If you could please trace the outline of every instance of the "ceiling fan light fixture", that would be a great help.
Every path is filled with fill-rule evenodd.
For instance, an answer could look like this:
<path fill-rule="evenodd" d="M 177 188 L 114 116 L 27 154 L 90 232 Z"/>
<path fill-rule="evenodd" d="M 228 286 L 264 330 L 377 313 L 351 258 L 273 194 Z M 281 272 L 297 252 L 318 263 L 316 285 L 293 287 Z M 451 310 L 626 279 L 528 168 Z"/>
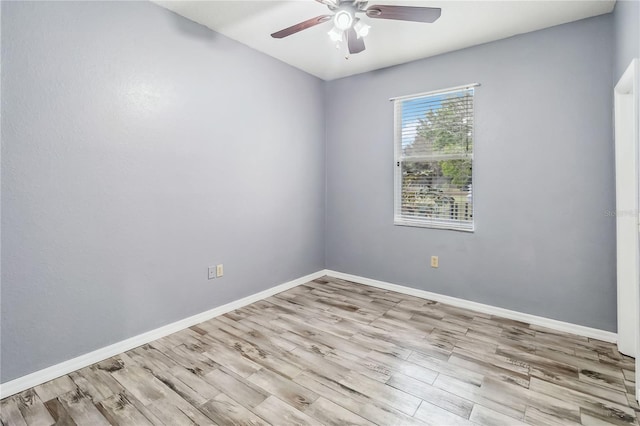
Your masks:
<path fill-rule="evenodd" d="M 343 31 L 335 27 L 337 26 L 333 26 L 331 30 L 327 33 L 332 41 L 335 42 L 342 42 L 343 40 Z"/>
<path fill-rule="evenodd" d="M 337 49 L 341 49 L 341 44 L 346 37 L 349 54 L 356 54 L 365 50 L 364 38 L 369 34 L 370 26 L 360 20 L 356 15 L 363 14 L 370 18 L 388 20 L 395 20 L 428 23 L 434 23 L 441 15 L 441 8 L 413 6 L 389 5 L 374 5 L 367 8 L 368 0 L 316 0 L 329 8 L 330 12 L 298 23 L 271 34 L 271 37 L 279 39 L 283 38 L 331 20 L 333 25 L 328 34 L 330 38 L 335 44 Z"/>
<path fill-rule="evenodd" d="M 336 28 L 343 31 L 351 27 L 353 23 L 354 19 L 353 14 L 347 10 L 343 9 L 337 12 L 334 17 L 334 24 Z"/>
<path fill-rule="evenodd" d="M 367 36 L 371 27 L 360 20 L 358 19 L 354 25 L 354 29 L 356 32 L 358 38 L 362 38 Z"/>

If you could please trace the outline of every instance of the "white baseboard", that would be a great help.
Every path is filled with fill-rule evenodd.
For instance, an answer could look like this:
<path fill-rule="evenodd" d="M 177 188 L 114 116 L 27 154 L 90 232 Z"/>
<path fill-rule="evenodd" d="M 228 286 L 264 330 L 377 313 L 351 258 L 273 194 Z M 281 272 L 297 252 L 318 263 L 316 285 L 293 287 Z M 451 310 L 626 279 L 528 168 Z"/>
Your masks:
<path fill-rule="evenodd" d="M 91 352 L 35 372 L 4 383 L 0 385 L 0 399 L 13 395 L 22 391 L 49 381 L 64 375 L 150 342 L 242 307 L 326 275 L 326 271 L 322 270 L 279 285 L 212 309 L 127 339 Z"/>
<path fill-rule="evenodd" d="M 326 270 L 326 275 L 362 284 L 439 302 L 462 308 L 524 322 L 534 325 L 546 327 L 555 330 L 613 343 L 617 343 L 617 334 L 612 332 L 574 324 L 493 306 L 430 292 L 390 283 L 330 270 Z"/>

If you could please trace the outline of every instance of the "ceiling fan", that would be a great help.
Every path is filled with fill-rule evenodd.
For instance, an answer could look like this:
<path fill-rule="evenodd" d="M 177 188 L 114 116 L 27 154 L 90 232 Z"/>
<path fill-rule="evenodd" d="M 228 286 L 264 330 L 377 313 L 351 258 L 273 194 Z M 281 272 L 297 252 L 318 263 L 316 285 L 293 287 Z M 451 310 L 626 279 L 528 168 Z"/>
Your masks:
<path fill-rule="evenodd" d="M 333 20 L 333 27 L 328 33 L 331 39 L 337 43 L 343 41 L 346 36 L 349 53 L 354 54 L 359 53 L 365 50 L 364 37 L 368 34 L 370 26 L 363 22 L 357 15 L 364 14 L 369 18 L 411 21 L 427 23 L 433 23 L 441 16 L 441 8 L 405 6 L 377 5 L 368 6 L 368 1 L 354 0 L 316 0 L 329 8 L 333 14 L 320 15 L 271 34 L 273 38 L 283 38 L 322 23 Z"/>

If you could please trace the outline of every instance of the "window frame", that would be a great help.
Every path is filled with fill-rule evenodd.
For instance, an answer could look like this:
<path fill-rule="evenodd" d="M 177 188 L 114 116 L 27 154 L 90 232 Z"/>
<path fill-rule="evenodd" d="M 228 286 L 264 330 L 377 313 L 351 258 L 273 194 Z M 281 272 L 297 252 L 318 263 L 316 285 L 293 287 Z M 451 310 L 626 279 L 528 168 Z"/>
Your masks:
<path fill-rule="evenodd" d="M 476 228 L 476 217 L 475 213 L 476 197 L 475 185 L 476 169 L 476 161 L 475 154 L 476 148 L 475 117 L 476 113 L 475 90 L 479 83 L 470 84 L 443 89 L 392 98 L 394 113 L 394 185 L 394 225 L 435 229 L 441 229 L 473 233 Z M 455 220 L 420 218 L 415 219 L 403 217 L 401 213 L 402 197 L 402 168 L 401 164 L 402 158 L 402 113 L 401 102 L 409 100 L 458 92 L 472 89 L 472 118 L 473 150 L 471 154 L 472 168 L 471 174 L 472 198 L 471 212 L 472 218 L 470 226 L 461 226 L 460 221 Z"/>

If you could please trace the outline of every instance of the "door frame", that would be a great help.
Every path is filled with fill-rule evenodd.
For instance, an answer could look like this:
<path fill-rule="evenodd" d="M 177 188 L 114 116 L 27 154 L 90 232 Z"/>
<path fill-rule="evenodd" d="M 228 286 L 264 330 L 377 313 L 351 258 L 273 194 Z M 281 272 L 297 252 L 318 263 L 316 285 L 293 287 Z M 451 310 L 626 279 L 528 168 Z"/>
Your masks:
<path fill-rule="evenodd" d="M 616 166 L 616 213 L 617 247 L 618 310 L 618 345 L 621 352 L 636 358 L 636 399 L 640 400 L 640 192 L 640 61 L 636 57 L 630 64 L 616 85 L 614 91 L 614 99 Z"/>

